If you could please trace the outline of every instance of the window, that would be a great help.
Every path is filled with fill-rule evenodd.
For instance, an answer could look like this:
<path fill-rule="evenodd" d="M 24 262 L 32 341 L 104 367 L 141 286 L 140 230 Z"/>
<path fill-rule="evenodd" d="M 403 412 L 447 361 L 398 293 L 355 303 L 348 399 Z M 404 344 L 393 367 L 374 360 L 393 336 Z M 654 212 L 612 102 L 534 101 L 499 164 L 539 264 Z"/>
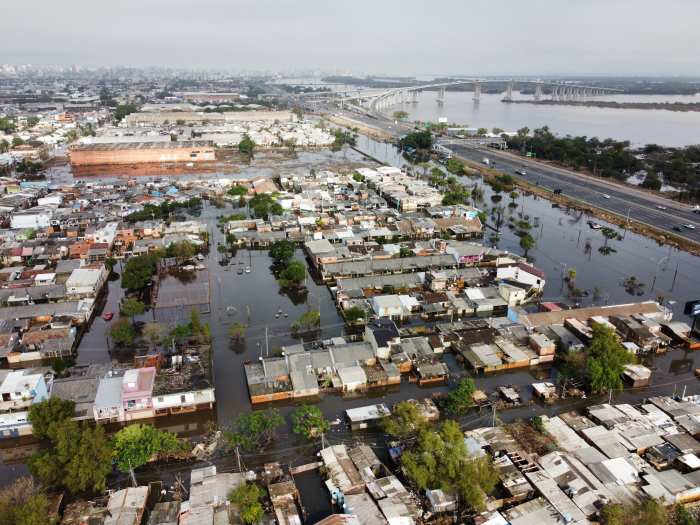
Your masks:
<path fill-rule="evenodd" d="M 158 402 L 162 403 L 163 401 L 164 403 L 164 399 L 163 397 L 159 397 L 158 400 Z"/>
<path fill-rule="evenodd" d="M 181 395 L 181 401 L 182 403 L 186 402 L 186 397 L 185 395 Z"/>

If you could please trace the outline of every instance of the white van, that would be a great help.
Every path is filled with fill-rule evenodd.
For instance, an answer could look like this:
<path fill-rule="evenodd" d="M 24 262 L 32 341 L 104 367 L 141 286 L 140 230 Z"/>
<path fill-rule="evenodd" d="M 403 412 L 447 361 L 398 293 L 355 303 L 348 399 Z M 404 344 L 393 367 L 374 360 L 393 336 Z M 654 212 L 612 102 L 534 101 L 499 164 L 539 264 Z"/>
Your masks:
<path fill-rule="evenodd" d="M 488 158 L 483 158 L 482 161 L 484 164 L 489 165 L 490 163 L 490 162 Z"/>

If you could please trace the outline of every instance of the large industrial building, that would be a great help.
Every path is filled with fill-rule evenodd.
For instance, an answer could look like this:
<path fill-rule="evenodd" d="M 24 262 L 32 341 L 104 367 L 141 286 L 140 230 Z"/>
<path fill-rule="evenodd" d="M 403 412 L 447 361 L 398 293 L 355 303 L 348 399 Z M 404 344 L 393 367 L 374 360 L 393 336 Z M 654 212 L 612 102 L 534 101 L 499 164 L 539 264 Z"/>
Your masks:
<path fill-rule="evenodd" d="M 277 119 L 281 122 L 297 122 L 297 117 L 289 111 L 270 111 L 264 106 L 260 106 L 260 110 L 238 111 L 233 111 L 221 113 L 213 112 L 209 113 L 198 111 L 186 111 L 174 112 L 170 111 L 154 112 L 153 111 L 132 113 L 125 117 L 126 124 L 131 127 L 141 127 L 149 125 L 158 125 L 167 122 L 174 123 L 179 120 L 187 124 L 201 124 L 205 121 L 216 125 L 221 124 L 245 122 L 273 122 Z"/>
<path fill-rule="evenodd" d="M 130 164 L 215 161 L 215 149 L 213 141 L 205 140 L 197 141 L 157 142 L 123 143 L 108 143 L 86 144 L 81 145 L 70 152 L 72 166 L 83 166 L 113 164 Z"/>

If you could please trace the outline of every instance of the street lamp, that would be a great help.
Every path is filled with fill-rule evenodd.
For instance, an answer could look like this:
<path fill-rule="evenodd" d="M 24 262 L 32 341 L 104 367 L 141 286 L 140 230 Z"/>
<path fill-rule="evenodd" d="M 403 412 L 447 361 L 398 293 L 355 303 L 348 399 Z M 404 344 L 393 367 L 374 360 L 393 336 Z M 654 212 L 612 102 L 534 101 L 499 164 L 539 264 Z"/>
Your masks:
<path fill-rule="evenodd" d="M 551 208 L 545 211 L 544 212 L 542 216 L 541 233 L 540 235 L 542 235 L 543 227 L 544 223 L 544 219 L 546 215 L 550 210 L 551 212 L 553 208 Z M 541 212 L 543 210 L 537 210 Z"/>
<path fill-rule="evenodd" d="M 669 258 L 668 257 L 664 257 L 659 261 L 658 262 L 653 258 L 651 258 L 652 261 L 656 263 L 656 268 L 655 275 L 651 290 L 653 293 L 653 291 L 655 284 L 656 279 L 658 272 L 658 268 L 661 263 L 665 260 Z"/>
<path fill-rule="evenodd" d="M 314 294 L 312 292 L 308 291 L 308 287 L 307 290 L 307 294 L 312 296 L 318 299 L 319 301 L 319 307 L 318 311 L 319 313 L 319 317 L 318 322 L 319 330 L 321 330 L 321 297 Z"/>

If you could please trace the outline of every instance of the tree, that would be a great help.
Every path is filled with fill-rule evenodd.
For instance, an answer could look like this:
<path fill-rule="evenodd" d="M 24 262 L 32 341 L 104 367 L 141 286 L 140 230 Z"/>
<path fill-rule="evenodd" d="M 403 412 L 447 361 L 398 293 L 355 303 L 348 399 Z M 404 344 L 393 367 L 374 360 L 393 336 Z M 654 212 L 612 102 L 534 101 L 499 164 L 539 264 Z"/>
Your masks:
<path fill-rule="evenodd" d="M 623 385 L 621 378 L 627 364 L 636 363 L 636 357 L 628 352 L 618 341 L 613 328 L 595 322 L 591 324 L 592 337 L 589 344 L 586 366 L 588 373 L 589 384 L 594 391 L 599 391 L 605 388 L 610 389 L 621 389 Z"/>
<path fill-rule="evenodd" d="M 608 240 L 616 239 L 619 235 L 617 231 L 612 228 L 606 227 L 601 230 L 602 235 L 605 237 L 605 244 L 607 245 Z"/>
<path fill-rule="evenodd" d="M 363 178 L 363 174 L 362 176 L 361 174 L 356 172 L 356 173 L 353 174 L 353 179 L 357 182 L 362 182 Z"/>
<path fill-rule="evenodd" d="M 84 421 L 80 426 L 76 421 L 66 420 L 55 426 L 52 440 L 54 447 L 32 455 L 27 463 L 27 467 L 31 474 L 48 484 L 65 485 L 70 491 L 75 493 L 89 490 L 100 492 L 104 490 L 106 474 L 112 470 L 112 460 L 109 444 L 105 437 L 104 427 L 99 425 L 93 429 Z"/>
<path fill-rule="evenodd" d="M 262 519 L 264 515 L 264 511 L 261 504 L 256 501 L 248 504 L 241 508 L 241 517 L 245 523 L 250 524 L 259 523 Z"/>
<path fill-rule="evenodd" d="M 166 327 L 159 323 L 155 322 L 151 322 L 142 329 L 142 334 L 148 339 L 149 339 L 154 346 L 154 352 L 158 343 L 162 342 L 166 336 Z"/>
<path fill-rule="evenodd" d="M 224 436 L 230 446 L 239 445 L 247 452 L 261 450 L 272 442 L 277 436 L 276 429 L 285 423 L 284 419 L 280 414 L 279 409 L 273 408 L 266 414 L 262 411 L 255 411 L 250 414 L 239 414 L 237 420 L 233 425 L 232 430 L 224 432 Z"/>
<path fill-rule="evenodd" d="M 362 319 L 366 318 L 366 312 L 361 308 L 354 306 L 345 311 L 346 320 L 350 323 L 354 323 Z"/>
<path fill-rule="evenodd" d="M 140 289 L 144 287 L 146 283 L 150 280 L 155 270 L 154 263 L 149 257 L 143 256 L 138 256 L 130 259 L 124 267 L 121 277 L 121 288 Z"/>
<path fill-rule="evenodd" d="M 107 257 L 104 262 L 107 269 L 109 272 L 116 265 L 118 261 L 115 258 L 111 257 Z"/>
<path fill-rule="evenodd" d="M 393 290 L 393 286 L 389 284 L 386 284 L 382 286 L 382 293 L 387 294 L 391 294 Z"/>
<path fill-rule="evenodd" d="M 300 320 L 302 325 L 306 325 L 309 329 L 317 324 L 320 317 L 320 313 L 316 310 L 312 310 L 307 312 L 302 315 Z"/>
<path fill-rule="evenodd" d="M 522 220 L 518 221 L 517 221 L 515 225 L 521 230 L 523 231 L 527 231 L 531 229 L 532 229 L 532 225 L 527 221 Z"/>
<path fill-rule="evenodd" d="M 530 425 L 533 429 L 541 434 L 545 434 L 545 428 L 544 423 L 541 417 L 542 416 L 536 416 L 531 419 L 530 424 Z"/>
<path fill-rule="evenodd" d="M 308 406 L 304 404 L 293 412 L 292 417 L 294 424 L 294 433 L 303 435 L 308 438 L 323 434 L 330 430 L 330 423 L 324 419 L 322 411 L 317 406 Z"/>
<path fill-rule="evenodd" d="M 51 438 L 55 437 L 55 426 L 68 420 L 74 415 L 75 405 L 75 401 L 65 401 L 55 396 L 52 396 L 37 403 L 30 404 L 27 419 L 32 424 L 32 433 L 38 439 Z"/>
<path fill-rule="evenodd" d="M 415 405 L 406 401 L 402 401 L 395 404 L 391 416 L 382 419 L 381 424 L 382 432 L 390 436 L 400 442 L 406 447 L 410 449 L 413 447 L 415 436 L 423 430 L 432 430 L 432 425 L 421 413 L 420 409 Z"/>
<path fill-rule="evenodd" d="M 124 473 L 145 465 L 155 454 L 174 451 L 178 447 L 179 441 L 176 434 L 172 434 L 161 432 L 151 425 L 133 424 L 122 429 L 112 438 L 111 443 L 114 457 L 117 462 L 117 468 Z"/>
<path fill-rule="evenodd" d="M 233 323 L 231 327 L 228 330 L 228 335 L 233 339 L 237 341 L 240 339 L 245 337 L 245 327 L 240 323 Z"/>
<path fill-rule="evenodd" d="M 300 322 L 296 321 L 292 323 L 291 322 L 290 328 L 295 334 L 302 328 L 302 324 Z"/>
<path fill-rule="evenodd" d="M 480 212 L 477 213 L 477 216 L 482 225 L 486 224 L 488 217 L 486 214 L 486 213 L 480 211 Z"/>
<path fill-rule="evenodd" d="M 567 274 L 567 278 L 568 282 L 572 284 L 575 282 L 577 276 L 577 272 L 578 271 L 573 268 L 569 268 L 566 272 Z"/>
<path fill-rule="evenodd" d="M 129 114 L 137 112 L 137 108 L 131 104 L 126 104 L 124 105 L 120 105 L 116 107 L 115 113 L 115 117 L 118 121 L 122 119 Z"/>
<path fill-rule="evenodd" d="M 465 199 L 470 197 L 470 193 L 466 192 L 452 192 L 445 195 L 442 200 L 442 206 L 448 206 L 463 203 Z"/>
<path fill-rule="evenodd" d="M 403 258 L 413 257 L 415 254 L 413 251 L 403 247 L 399 248 L 400 257 Z"/>
<path fill-rule="evenodd" d="M 245 186 L 237 185 L 228 190 L 226 194 L 233 196 L 244 196 L 248 194 L 248 190 Z"/>
<path fill-rule="evenodd" d="M 171 330 L 169 335 L 171 340 L 176 341 L 181 341 L 190 336 L 190 330 L 189 326 L 185 325 L 179 325 Z"/>
<path fill-rule="evenodd" d="M 255 143 L 246 135 L 240 142 L 238 146 L 240 152 L 243 153 L 251 153 L 255 147 Z"/>
<path fill-rule="evenodd" d="M 476 392 L 476 388 L 473 379 L 469 378 L 463 378 L 456 389 L 449 393 L 443 404 L 444 409 L 458 415 L 466 414 L 471 406 L 472 402 L 472 395 Z"/>
<path fill-rule="evenodd" d="M 307 274 L 305 264 L 301 261 L 295 260 L 284 270 L 280 274 L 280 278 L 284 280 L 300 283 L 306 278 Z"/>
<path fill-rule="evenodd" d="M 28 476 L 16 480 L 3 488 L 0 492 L 0 525 L 49 525 L 48 513 L 49 507 L 49 501 L 45 494 L 45 487 Z"/>
<path fill-rule="evenodd" d="M 235 235 L 233 234 L 227 234 L 225 238 L 226 243 L 230 245 L 237 242 L 237 239 Z"/>
<path fill-rule="evenodd" d="M 121 319 L 112 324 L 110 329 L 110 333 L 115 343 L 121 346 L 131 344 L 136 334 L 134 326 L 128 321 L 124 319 Z"/>
<path fill-rule="evenodd" d="M 501 182 L 497 181 L 492 184 L 492 189 L 494 193 L 499 194 L 505 190 L 504 186 Z"/>
<path fill-rule="evenodd" d="M 126 316 L 132 318 L 133 323 L 135 316 L 143 315 L 145 311 L 145 304 L 137 299 L 135 298 L 130 298 L 122 303 L 121 308 L 121 313 Z"/>
<path fill-rule="evenodd" d="M 485 135 L 488 133 L 488 129 L 486 128 L 478 128 L 477 133 L 479 135 Z"/>
<path fill-rule="evenodd" d="M 293 137 L 288 139 L 284 140 L 284 147 L 290 148 L 290 149 L 294 150 L 297 144 L 298 140 L 296 137 Z"/>
<path fill-rule="evenodd" d="M 464 438 L 457 422 L 453 420 L 447 420 L 439 428 L 437 433 L 432 426 L 421 430 L 416 436 L 416 445 L 412 449 L 406 450 L 400 459 L 400 463 L 407 476 L 413 480 L 419 488 L 458 492 L 462 505 L 466 508 L 473 507 L 482 508 L 485 494 L 490 494 L 498 480 L 498 476 L 494 469 L 490 458 L 470 458 Z"/>
<path fill-rule="evenodd" d="M 294 244 L 290 241 L 282 239 L 284 240 L 275 241 L 270 247 L 268 252 L 268 256 L 274 259 L 276 263 L 287 265 L 291 263 L 293 259 L 296 248 Z"/>
<path fill-rule="evenodd" d="M 12 140 L 12 148 L 25 144 L 25 141 L 19 137 L 14 137 Z"/>
<path fill-rule="evenodd" d="M 537 243 L 533 237 L 529 235 L 524 235 L 520 240 L 520 246 L 525 252 L 525 256 L 527 257 L 528 252 L 537 248 Z"/>
<path fill-rule="evenodd" d="M 179 243 L 172 245 L 172 252 L 174 256 L 177 260 L 181 262 L 186 260 L 190 260 L 194 254 L 194 245 L 188 242 L 184 241 Z"/>
<path fill-rule="evenodd" d="M 600 521 L 601 525 L 664 525 L 674 522 L 671 518 L 670 511 L 666 508 L 667 502 L 655 499 L 651 496 L 647 496 L 641 503 L 636 503 L 631 506 L 624 506 L 620 504 L 609 503 L 603 506 L 600 510 Z M 676 516 L 678 525 L 690 525 L 697 522 L 691 518 L 688 522 L 684 523 L 679 519 L 678 510 L 678 503 L 676 506 Z"/>
<path fill-rule="evenodd" d="M 520 197 L 520 194 L 518 192 L 514 191 L 510 192 L 509 196 L 512 200 L 513 203 L 514 201 Z"/>
<path fill-rule="evenodd" d="M 404 149 L 410 148 L 417 149 L 428 149 L 432 147 L 432 139 L 430 131 L 426 130 L 426 131 L 415 132 L 408 135 L 402 139 L 402 144 Z"/>
<path fill-rule="evenodd" d="M 496 127 L 495 126 L 492 130 L 492 132 L 494 135 L 498 135 L 504 132 L 504 130 L 500 128 Z"/>
<path fill-rule="evenodd" d="M 531 130 L 527 127 L 524 127 L 516 131 L 518 135 L 518 136 L 523 137 L 528 135 L 530 131 Z"/>
<path fill-rule="evenodd" d="M 396 120 L 402 120 L 408 118 L 409 114 L 408 112 L 404 111 L 395 111 L 392 116 Z"/>
<path fill-rule="evenodd" d="M 191 307 L 189 315 L 190 322 L 189 326 L 192 334 L 198 334 L 201 332 L 202 326 L 198 311 L 195 307 Z"/>

